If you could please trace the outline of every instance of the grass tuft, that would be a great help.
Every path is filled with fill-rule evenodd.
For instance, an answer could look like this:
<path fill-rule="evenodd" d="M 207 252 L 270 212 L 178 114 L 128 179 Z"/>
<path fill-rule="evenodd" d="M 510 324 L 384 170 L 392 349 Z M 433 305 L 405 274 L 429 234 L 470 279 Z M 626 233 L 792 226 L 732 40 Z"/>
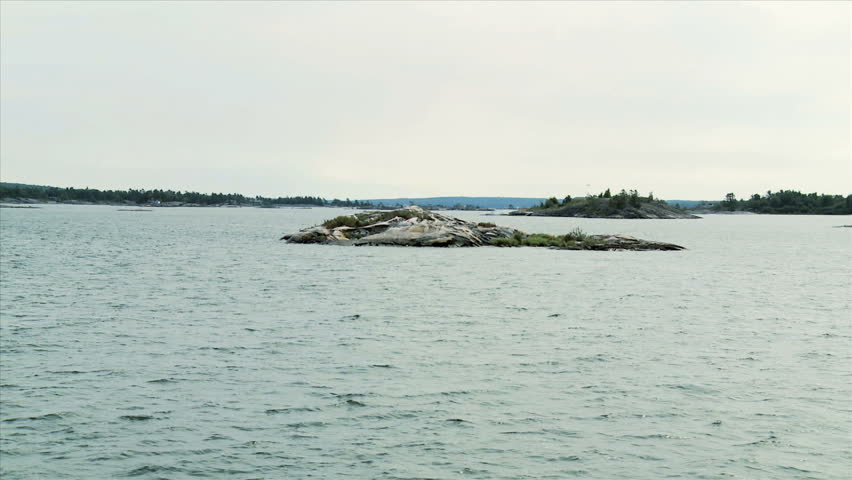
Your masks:
<path fill-rule="evenodd" d="M 589 242 L 589 235 L 578 228 L 576 228 L 567 234 L 561 236 L 539 233 L 525 235 L 518 232 L 511 238 L 499 238 L 491 240 L 489 244 L 500 247 L 516 247 L 520 246 L 541 247 L 576 248 L 581 246 L 577 244 L 585 244 Z"/>

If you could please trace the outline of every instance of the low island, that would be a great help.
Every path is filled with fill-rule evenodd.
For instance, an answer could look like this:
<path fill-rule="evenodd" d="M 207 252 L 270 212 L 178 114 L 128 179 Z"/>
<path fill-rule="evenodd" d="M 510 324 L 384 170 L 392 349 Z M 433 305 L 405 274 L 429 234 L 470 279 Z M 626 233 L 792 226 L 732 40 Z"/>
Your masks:
<path fill-rule="evenodd" d="M 563 235 L 529 234 L 510 227 L 498 226 L 492 223 L 474 223 L 428 211 L 416 206 L 391 211 L 369 212 L 333 218 L 318 226 L 307 228 L 295 233 L 284 235 L 281 239 L 291 243 L 365 246 L 370 245 L 427 247 L 470 247 L 481 246 L 514 247 L 527 246 L 571 250 L 596 250 L 600 251 L 617 250 L 647 251 L 652 250 L 684 250 L 681 246 L 668 243 L 643 240 L 624 235 L 589 235 L 578 229 Z"/>
<path fill-rule="evenodd" d="M 672 206 L 663 200 L 655 199 L 651 192 L 646 196 L 640 196 L 636 190 L 627 191 L 622 189 L 620 193 L 613 194 L 609 189 L 599 194 L 578 198 L 567 196 L 561 201 L 554 197 L 547 199 L 538 206 L 511 212 L 508 215 L 598 218 L 629 219 L 696 219 L 700 217 L 688 213 L 678 207 Z"/>

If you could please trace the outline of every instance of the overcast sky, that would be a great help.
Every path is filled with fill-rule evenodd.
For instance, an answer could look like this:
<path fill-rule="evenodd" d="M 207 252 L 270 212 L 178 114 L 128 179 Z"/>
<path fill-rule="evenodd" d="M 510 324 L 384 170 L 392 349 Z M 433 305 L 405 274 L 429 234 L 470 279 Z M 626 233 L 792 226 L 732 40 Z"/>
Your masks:
<path fill-rule="evenodd" d="M 345 198 L 458 195 L 487 196 L 576 196 L 605 189 L 636 188 L 669 199 L 716 199 L 731 191 L 740 196 L 784 188 L 852 194 L 850 63 L 850 3 L 618 2 L 515 3 L 381 2 L 21 2 L 0 2 L 0 180 L 15 182 L 97 188 L 165 188 L 270 195 L 316 195 Z"/>

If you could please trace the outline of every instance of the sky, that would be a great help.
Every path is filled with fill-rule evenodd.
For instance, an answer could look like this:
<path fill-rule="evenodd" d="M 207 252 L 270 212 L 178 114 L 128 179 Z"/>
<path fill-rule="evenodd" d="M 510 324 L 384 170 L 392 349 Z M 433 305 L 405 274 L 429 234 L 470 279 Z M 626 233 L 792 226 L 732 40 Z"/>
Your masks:
<path fill-rule="evenodd" d="M 272 196 L 317 195 L 329 198 L 377 198 L 457 195 L 480 196 L 578 196 L 605 190 L 636 189 L 670 199 L 720 199 L 729 191 L 741 196 L 783 189 L 852 194 L 851 2 L 374 2 L 4 2 L 0 3 L 0 181 L 109 189 L 159 188 Z"/>

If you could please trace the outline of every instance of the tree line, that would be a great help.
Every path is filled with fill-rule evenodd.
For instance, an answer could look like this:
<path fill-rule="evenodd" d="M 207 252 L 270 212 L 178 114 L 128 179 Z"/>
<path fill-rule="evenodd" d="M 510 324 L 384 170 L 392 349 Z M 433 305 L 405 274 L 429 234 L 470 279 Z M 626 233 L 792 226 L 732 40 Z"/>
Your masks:
<path fill-rule="evenodd" d="M 247 197 L 241 194 L 208 193 L 154 189 L 103 190 L 86 188 L 80 189 L 71 187 L 65 188 L 45 186 L 38 186 L 0 183 L 0 198 L 8 198 L 31 199 L 43 201 L 101 203 L 162 204 L 174 203 L 209 206 L 214 205 L 243 205 L 266 206 L 291 205 L 333 206 L 348 207 L 366 207 L 372 205 L 368 202 L 335 199 L 329 200 L 316 196 L 292 196 L 272 198 L 263 196 Z"/>
<path fill-rule="evenodd" d="M 831 215 L 852 214 L 852 195 L 835 195 L 811 193 L 806 194 L 795 190 L 782 190 L 775 192 L 767 191 L 766 195 L 754 194 L 749 199 L 737 199 L 733 193 L 728 193 L 723 201 L 719 202 L 714 208 L 718 211 L 746 211 L 767 214 L 826 214 Z"/>
<path fill-rule="evenodd" d="M 652 191 L 646 196 L 641 196 L 637 190 L 627 190 L 623 189 L 618 193 L 612 194 L 611 189 L 607 188 L 606 190 L 596 195 L 590 194 L 585 197 L 573 198 L 569 194 L 560 201 L 555 197 L 551 197 L 541 202 L 538 206 L 532 208 L 543 209 L 548 209 L 568 206 L 573 202 L 577 204 L 581 202 L 594 206 L 601 201 L 597 199 L 608 199 L 604 202 L 609 208 L 616 209 L 623 209 L 628 207 L 639 208 L 642 204 L 647 203 L 662 202 L 655 198 Z"/>

